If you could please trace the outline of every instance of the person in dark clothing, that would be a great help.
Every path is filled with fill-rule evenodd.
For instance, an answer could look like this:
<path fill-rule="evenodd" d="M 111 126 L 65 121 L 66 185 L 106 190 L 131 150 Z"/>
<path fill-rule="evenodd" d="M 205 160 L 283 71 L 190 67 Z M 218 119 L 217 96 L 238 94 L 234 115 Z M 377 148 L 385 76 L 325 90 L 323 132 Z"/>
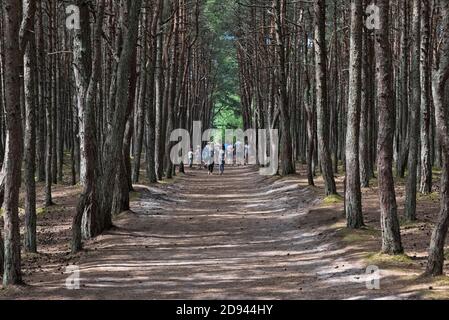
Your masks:
<path fill-rule="evenodd" d="M 213 173 L 214 168 L 215 164 L 214 160 L 215 154 L 214 147 L 212 143 L 208 145 L 208 157 L 207 161 L 208 169 L 208 175 L 212 175 Z"/>

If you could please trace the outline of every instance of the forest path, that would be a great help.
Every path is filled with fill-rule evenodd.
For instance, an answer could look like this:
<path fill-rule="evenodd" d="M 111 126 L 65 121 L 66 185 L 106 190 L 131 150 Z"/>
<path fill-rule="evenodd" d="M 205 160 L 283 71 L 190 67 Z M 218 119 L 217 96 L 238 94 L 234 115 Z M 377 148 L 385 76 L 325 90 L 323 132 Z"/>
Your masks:
<path fill-rule="evenodd" d="M 337 247 L 334 235 L 327 231 L 341 213 L 324 214 L 308 210 L 321 202 L 314 188 L 299 188 L 300 177 L 294 176 L 283 179 L 259 175 L 255 167 L 227 167 L 224 176 L 208 176 L 206 170 L 195 169 L 177 177 L 175 183 L 154 187 L 136 186 L 140 193 L 140 199 L 133 201 L 133 213 L 124 214 L 115 222 L 117 228 L 86 244 L 88 253 L 81 256 L 77 264 L 80 268 L 81 290 L 68 290 L 64 287 L 66 274 L 58 273 L 34 286 L 32 292 L 27 292 L 27 298 L 34 297 L 56 299 L 66 298 L 85 299 L 295 299 L 366 298 L 374 292 L 366 289 L 363 276 L 364 267 L 344 260 L 345 252 Z"/>

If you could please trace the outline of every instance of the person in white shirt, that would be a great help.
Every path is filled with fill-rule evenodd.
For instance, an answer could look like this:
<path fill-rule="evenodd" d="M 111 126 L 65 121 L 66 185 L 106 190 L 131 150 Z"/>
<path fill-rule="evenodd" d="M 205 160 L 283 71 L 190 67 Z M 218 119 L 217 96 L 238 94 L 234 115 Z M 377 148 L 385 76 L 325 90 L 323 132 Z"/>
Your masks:
<path fill-rule="evenodd" d="M 193 166 L 193 159 L 194 155 L 192 150 L 189 150 L 188 155 L 189 167 L 192 168 Z"/>

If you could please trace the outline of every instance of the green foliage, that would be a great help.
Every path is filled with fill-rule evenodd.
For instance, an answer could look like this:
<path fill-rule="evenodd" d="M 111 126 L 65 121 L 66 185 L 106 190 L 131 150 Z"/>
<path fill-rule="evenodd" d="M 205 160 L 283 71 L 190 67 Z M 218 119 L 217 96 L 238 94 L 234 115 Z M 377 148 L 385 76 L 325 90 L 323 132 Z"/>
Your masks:
<path fill-rule="evenodd" d="M 420 201 L 428 201 L 437 202 L 440 200 L 440 196 L 438 192 L 433 192 L 429 194 L 424 194 L 420 193 L 417 195 L 417 199 Z"/>
<path fill-rule="evenodd" d="M 413 263 L 413 260 L 408 256 L 404 254 L 394 255 L 389 255 L 381 253 L 371 253 L 366 256 L 366 263 L 381 266 L 402 266 L 405 264 L 409 264 Z"/>
<path fill-rule="evenodd" d="M 375 229 L 370 227 L 366 227 L 359 229 L 350 229 L 345 227 L 337 231 L 337 233 L 345 243 L 352 244 L 360 244 L 374 239 L 378 239 L 381 234 L 380 230 Z"/>
<path fill-rule="evenodd" d="M 204 14 L 205 24 L 211 36 L 211 41 L 210 45 L 212 49 L 214 60 L 214 72 L 216 79 L 216 87 L 212 97 L 214 102 L 213 119 L 213 127 L 223 129 L 235 129 L 243 127 L 243 121 L 241 111 L 239 92 L 238 64 L 236 56 L 235 39 L 232 32 L 234 27 L 236 18 L 235 11 L 238 8 L 235 1 L 231 0 L 207 0 L 205 5 Z"/>
<path fill-rule="evenodd" d="M 330 195 L 323 199 L 323 204 L 327 205 L 343 203 L 344 202 L 344 198 L 340 195 L 336 194 L 338 195 Z"/>

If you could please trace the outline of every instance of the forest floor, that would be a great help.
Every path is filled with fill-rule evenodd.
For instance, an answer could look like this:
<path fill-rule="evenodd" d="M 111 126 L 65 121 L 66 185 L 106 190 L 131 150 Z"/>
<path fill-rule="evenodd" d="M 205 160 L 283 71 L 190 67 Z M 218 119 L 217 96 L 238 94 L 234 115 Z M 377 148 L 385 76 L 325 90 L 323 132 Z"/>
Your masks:
<path fill-rule="evenodd" d="M 149 186 L 137 185 L 132 195 L 132 211 L 121 214 L 114 221 L 116 228 L 93 240 L 85 242 L 85 250 L 76 256 L 69 253 L 70 226 L 80 187 L 55 186 L 54 192 L 55 206 L 48 209 L 39 209 L 38 233 L 40 254 L 22 256 L 25 286 L 0 290 L 0 298 L 5 299 L 416 299 L 449 298 L 449 277 L 443 277 L 433 280 L 418 278 L 424 269 L 431 228 L 439 207 L 437 194 L 418 198 L 418 223 L 402 223 L 403 242 L 407 254 L 391 258 L 380 254 L 379 212 L 376 188 L 363 189 L 364 211 L 367 227 L 356 232 L 345 229 L 342 200 L 338 197 L 324 198 L 321 178 L 317 180 L 317 187 L 308 187 L 304 173 L 283 178 L 261 176 L 254 167 L 227 167 L 225 176 L 208 176 L 205 170 L 194 169 L 169 181 Z M 366 267 L 376 265 L 381 269 L 380 290 L 367 290 Z M 68 276 L 65 269 L 73 264 L 80 268 L 80 290 L 68 290 L 65 283 Z M 403 182 L 398 181 L 398 200 L 402 217 Z M 342 194 L 342 177 L 338 177 L 339 190 Z M 41 187 L 38 198 L 43 199 Z"/>

